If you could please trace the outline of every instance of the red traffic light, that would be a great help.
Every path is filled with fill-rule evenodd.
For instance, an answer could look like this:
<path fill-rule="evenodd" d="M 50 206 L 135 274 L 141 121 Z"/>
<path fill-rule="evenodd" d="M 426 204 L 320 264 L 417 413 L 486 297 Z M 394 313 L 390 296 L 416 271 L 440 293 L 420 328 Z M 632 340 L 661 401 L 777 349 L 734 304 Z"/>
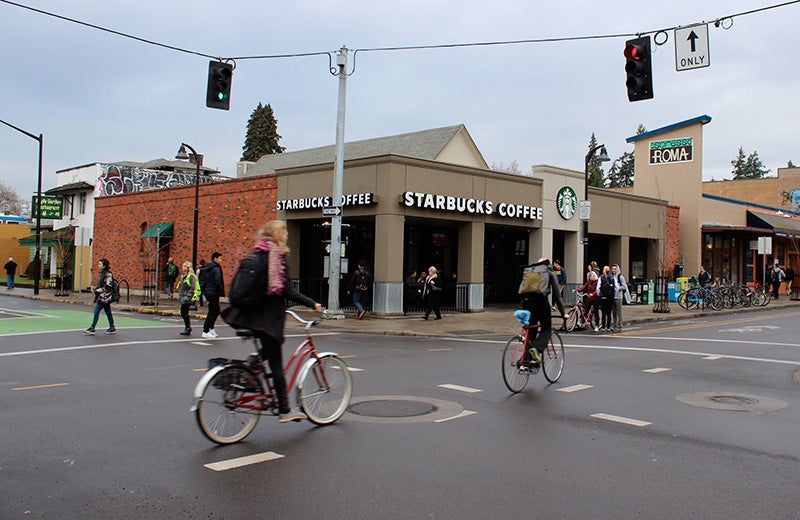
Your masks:
<path fill-rule="evenodd" d="M 646 55 L 644 53 L 645 49 L 643 45 L 630 44 L 630 43 L 625 46 L 624 55 L 627 59 L 640 60 Z"/>

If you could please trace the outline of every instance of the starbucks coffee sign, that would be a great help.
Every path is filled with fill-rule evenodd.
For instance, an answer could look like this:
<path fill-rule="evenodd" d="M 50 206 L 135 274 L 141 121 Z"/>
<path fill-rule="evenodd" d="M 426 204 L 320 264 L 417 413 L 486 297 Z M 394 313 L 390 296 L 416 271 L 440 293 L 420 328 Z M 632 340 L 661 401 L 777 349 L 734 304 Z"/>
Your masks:
<path fill-rule="evenodd" d="M 574 216 L 577 210 L 577 196 L 574 190 L 569 186 L 564 186 L 559 191 L 557 195 L 556 201 L 558 213 L 565 219 L 568 220 Z"/>

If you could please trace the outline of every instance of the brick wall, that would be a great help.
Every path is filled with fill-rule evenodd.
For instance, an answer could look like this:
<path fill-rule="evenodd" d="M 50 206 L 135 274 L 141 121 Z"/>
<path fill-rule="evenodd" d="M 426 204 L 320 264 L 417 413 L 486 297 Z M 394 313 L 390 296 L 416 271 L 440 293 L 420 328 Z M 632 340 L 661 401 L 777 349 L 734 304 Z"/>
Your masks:
<path fill-rule="evenodd" d="M 192 258 L 193 218 L 195 186 L 187 186 L 97 198 L 95 202 L 92 284 L 97 274 L 96 263 L 101 258 L 107 258 L 116 277 L 128 280 L 131 290 L 141 290 L 145 282 L 144 270 L 149 262 L 144 241 L 153 239 L 143 239 L 139 236 L 151 226 L 160 223 L 173 223 L 174 239 L 161 241 L 170 243 L 162 252 L 162 259 L 172 255 L 178 265 Z M 212 253 L 217 250 L 223 254 L 222 263 L 226 285 L 229 286 L 239 259 L 251 252 L 255 233 L 263 223 L 276 217 L 277 181 L 275 175 L 269 175 L 201 184 L 199 190 L 199 213 L 197 259 L 209 261 Z M 163 276 L 159 275 L 159 281 L 163 284 Z M 163 266 L 164 261 L 159 261 L 159 267 Z"/>
<path fill-rule="evenodd" d="M 675 265 L 680 263 L 681 250 L 680 237 L 680 208 L 672 205 L 668 205 L 666 213 L 665 232 L 665 262 L 664 269 L 670 273 L 670 276 Z"/>

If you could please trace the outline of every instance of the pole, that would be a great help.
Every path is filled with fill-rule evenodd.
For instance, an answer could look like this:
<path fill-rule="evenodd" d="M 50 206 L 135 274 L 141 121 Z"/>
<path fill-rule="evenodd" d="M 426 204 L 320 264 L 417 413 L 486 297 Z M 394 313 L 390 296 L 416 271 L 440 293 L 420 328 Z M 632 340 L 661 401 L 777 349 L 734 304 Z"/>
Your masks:
<path fill-rule="evenodd" d="M 200 169 L 198 157 L 196 153 L 194 153 L 196 168 L 195 191 L 194 211 L 193 222 L 193 232 L 192 255 L 192 263 L 193 269 L 197 269 L 197 254 L 198 232 L 199 210 L 199 189 Z"/>
<path fill-rule="evenodd" d="M 346 108 L 346 69 L 348 48 L 342 47 L 337 54 L 338 78 L 338 96 L 334 174 L 333 193 L 333 204 L 337 207 L 342 207 L 344 148 L 345 116 Z M 341 211 L 331 218 L 330 262 L 328 304 L 325 316 L 332 319 L 343 319 L 344 315 L 340 309 L 339 301 L 340 287 L 341 255 L 341 236 L 342 220 Z"/>
<path fill-rule="evenodd" d="M 600 155 L 600 161 L 609 161 L 604 149 L 605 147 L 603 143 L 590 149 L 585 158 L 584 181 L 585 181 L 584 200 L 589 202 L 589 162 L 598 150 L 603 150 Z M 582 223 L 583 260 L 583 264 L 582 269 L 589 265 L 589 253 L 588 249 L 589 239 L 589 219 L 585 219 Z"/>

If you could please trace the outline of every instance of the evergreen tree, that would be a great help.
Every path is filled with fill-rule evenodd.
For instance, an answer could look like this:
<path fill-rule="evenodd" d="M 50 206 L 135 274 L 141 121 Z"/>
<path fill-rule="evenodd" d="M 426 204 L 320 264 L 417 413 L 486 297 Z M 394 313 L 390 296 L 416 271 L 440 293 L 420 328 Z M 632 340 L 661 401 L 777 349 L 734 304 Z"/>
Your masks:
<path fill-rule="evenodd" d="M 635 156 L 634 152 L 624 152 L 622 156 L 614 160 L 609 170 L 607 180 L 607 184 L 609 188 L 623 188 L 633 186 L 634 178 L 634 172 Z M 644 125 L 639 124 L 636 135 L 640 135 L 646 132 Z"/>
<path fill-rule="evenodd" d="M 787 168 L 794 168 L 796 167 L 790 159 L 787 163 Z"/>
<path fill-rule="evenodd" d="M 596 187 L 605 187 L 604 172 L 602 168 L 602 163 L 598 158 L 596 153 L 589 158 L 588 167 L 589 186 Z M 592 149 L 598 145 L 594 132 L 592 134 L 589 143 L 587 151 Z"/>
<path fill-rule="evenodd" d="M 251 115 L 247 125 L 247 132 L 241 160 L 255 162 L 263 156 L 270 154 L 281 153 L 286 149 L 278 144 L 281 138 L 277 131 L 277 122 L 274 116 L 273 110 L 270 104 L 263 106 L 260 102 Z"/>
<path fill-rule="evenodd" d="M 760 179 L 771 171 L 765 168 L 758 155 L 757 150 L 746 156 L 742 148 L 743 147 L 739 147 L 737 157 L 730 162 L 733 167 L 732 174 L 734 179 Z"/>

